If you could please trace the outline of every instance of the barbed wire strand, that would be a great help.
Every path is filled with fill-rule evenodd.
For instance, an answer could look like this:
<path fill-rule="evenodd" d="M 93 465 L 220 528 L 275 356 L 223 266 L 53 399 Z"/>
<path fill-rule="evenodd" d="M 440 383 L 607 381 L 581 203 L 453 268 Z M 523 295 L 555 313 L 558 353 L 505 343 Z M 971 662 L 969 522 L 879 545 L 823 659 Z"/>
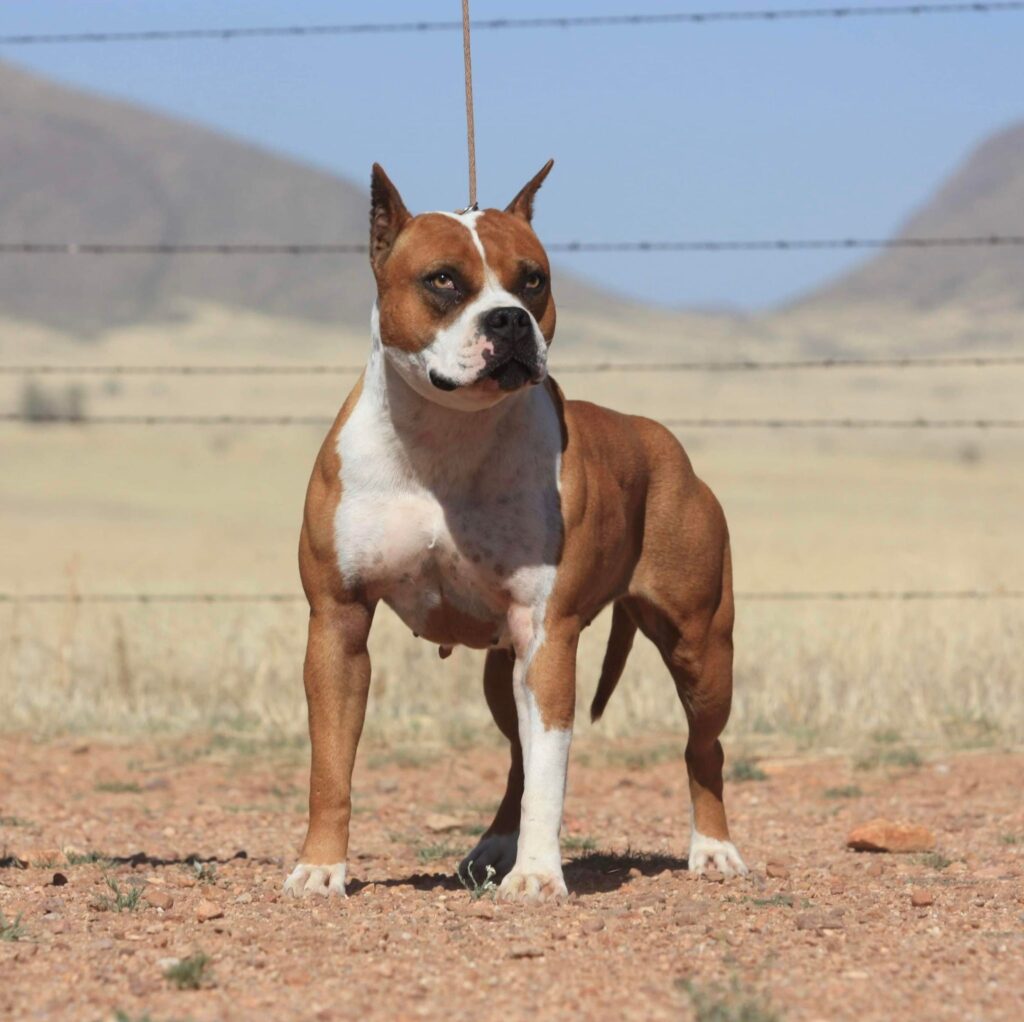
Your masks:
<path fill-rule="evenodd" d="M 1024 355 L 994 356 L 967 356 L 901 356 L 857 358 L 833 357 L 826 358 L 760 361 L 751 359 L 648 362 L 610 362 L 569 363 L 550 367 L 553 375 L 620 372 L 627 373 L 662 372 L 759 372 L 844 369 L 896 369 L 901 370 L 1024 366 Z M 357 375 L 365 368 L 364 364 L 333 365 L 323 364 L 283 365 L 111 365 L 27 364 L 23 365 L 0 365 L 0 376 L 72 375 L 123 376 L 266 376 Z"/>
<path fill-rule="evenodd" d="M 932 3 L 804 8 L 769 8 L 741 10 L 558 16 L 477 19 L 471 22 L 472 29 L 482 31 L 683 25 L 754 22 L 775 23 L 816 20 L 846 21 L 879 17 L 919 17 L 937 15 L 996 14 L 1024 11 L 1024 2 L 969 2 L 965 3 Z M 235 27 L 11 34 L 0 36 L 0 46 L 188 41 L 231 41 L 258 38 L 294 38 L 423 32 L 461 31 L 462 21 L 437 20 L 430 21 L 382 22 Z"/>
<path fill-rule="evenodd" d="M 51 593 L 26 593 L 0 592 L 0 604 L 138 604 L 142 605 L 173 604 L 283 604 L 306 602 L 302 593 L 203 593 L 189 592 L 167 593 Z M 988 601 L 1024 599 L 1024 590 L 1005 589 L 983 590 L 936 590 L 915 589 L 909 590 L 740 591 L 735 594 L 738 599 L 754 602 L 845 602 Z"/>
<path fill-rule="evenodd" d="M 1024 419 L 998 418 L 955 418 L 947 419 L 815 418 L 793 419 L 765 418 L 671 418 L 660 420 L 663 425 L 675 429 L 793 429 L 904 430 L 973 430 L 1024 429 Z M 95 415 L 91 416 L 29 414 L 18 412 L 0 412 L 0 422 L 29 424 L 36 427 L 63 425 L 87 426 L 162 426 L 185 425 L 209 426 L 327 426 L 335 420 L 330 416 L 284 415 L 184 414 Z"/>
<path fill-rule="evenodd" d="M 565 253 L 672 253 L 783 252 L 832 250 L 891 249 L 927 250 L 933 249 L 1024 246 L 1024 235 L 968 235 L 963 236 L 874 238 L 868 237 L 780 239 L 735 239 L 580 241 L 553 242 L 546 245 L 547 251 Z M 15 241 L 0 243 L 0 254 L 93 256 L 108 255 L 162 255 L 259 256 L 360 255 L 369 252 L 366 243 L 259 243 L 241 242 L 189 243 L 53 242 Z"/>

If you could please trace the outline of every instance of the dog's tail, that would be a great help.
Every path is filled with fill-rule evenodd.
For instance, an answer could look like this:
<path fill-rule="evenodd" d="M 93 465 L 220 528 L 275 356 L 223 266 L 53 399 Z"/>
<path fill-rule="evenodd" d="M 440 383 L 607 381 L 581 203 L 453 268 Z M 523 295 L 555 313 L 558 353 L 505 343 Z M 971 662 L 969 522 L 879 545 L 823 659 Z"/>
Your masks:
<path fill-rule="evenodd" d="M 637 625 L 620 600 L 614 604 L 610 634 L 598 684 L 591 706 L 591 720 L 596 722 L 602 715 L 620 679 L 637 630 Z"/>

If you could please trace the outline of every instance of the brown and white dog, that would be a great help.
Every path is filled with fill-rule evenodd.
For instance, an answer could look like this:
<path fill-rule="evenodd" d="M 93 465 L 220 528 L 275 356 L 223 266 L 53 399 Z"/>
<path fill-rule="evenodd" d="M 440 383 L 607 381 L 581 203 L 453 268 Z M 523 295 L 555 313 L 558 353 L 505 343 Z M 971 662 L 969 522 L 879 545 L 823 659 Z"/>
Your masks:
<path fill-rule="evenodd" d="M 312 750 L 309 827 L 299 861 L 284 885 L 290 895 L 344 895 L 351 809 L 351 778 L 371 680 L 367 638 L 377 602 L 385 601 L 414 633 L 439 646 L 443 657 L 457 644 L 487 650 L 483 690 L 496 722 L 511 744 L 511 763 L 505 795 L 490 827 L 463 863 L 478 879 L 490 865 L 501 879 L 499 898 L 535 901 L 565 897 L 559 839 L 576 695 L 576 652 L 581 631 L 607 604 L 614 604 L 610 639 L 592 708 L 596 720 L 618 681 L 638 627 L 657 646 L 690 722 L 686 756 L 692 805 L 689 869 L 701 873 L 711 864 L 726 875 L 747 871 L 728 834 L 723 795 L 721 732 L 730 713 L 733 609 L 728 531 L 721 508 L 672 433 L 654 421 L 565 398 L 545 369 L 556 320 L 547 254 L 530 226 L 534 197 L 553 164 L 549 161 L 505 209 L 411 215 L 380 166 L 373 168 L 370 259 L 377 284 L 369 362 L 322 445 L 309 485 L 300 544 L 300 570 L 311 611 L 304 675 Z"/>

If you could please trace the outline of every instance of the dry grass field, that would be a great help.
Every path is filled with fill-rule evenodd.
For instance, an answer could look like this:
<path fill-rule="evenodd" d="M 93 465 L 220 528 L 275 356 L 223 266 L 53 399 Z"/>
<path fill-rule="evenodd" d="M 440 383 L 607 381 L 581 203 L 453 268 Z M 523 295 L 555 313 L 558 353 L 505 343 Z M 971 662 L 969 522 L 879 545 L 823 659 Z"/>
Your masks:
<path fill-rule="evenodd" d="M 323 431 L 316 427 L 132 427 L 6 426 L 0 508 L 2 589 L 15 592 L 298 592 L 295 544 L 305 482 Z M 958 431 L 839 432 L 692 429 L 681 433 L 699 472 L 716 490 L 731 520 L 738 591 L 1024 589 L 1024 556 L 1015 538 L 1024 497 L 1024 439 L 1017 433 Z M 844 748 L 883 728 L 931 744 L 1015 744 L 1024 737 L 1020 648 L 1024 630 L 1020 602 L 774 603 L 743 599 L 739 606 L 734 742 Z M 269 739 L 300 739 L 305 726 L 300 680 L 305 611 L 301 602 L 286 605 L 6 606 L 0 610 L 0 720 L 4 729 L 39 733 L 246 730 Z M 585 359 L 654 360 L 667 354 L 671 339 L 654 329 L 628 345 L 597 322 L 568 324 L 570 337 L 593 329 L 595 350 L 571 342 L 556 351 L 555 372 L 568 394 L 659 417 L 995 417 L 1017 415 L 1024 371 L 980 370 L 583 374 L 557 370 Z M 433 648 L 414 640 L 384 608 L 374 631 L 375 682 L 368 725 L 371 736 L 390 742 L 464 741 L 488 733 L 479 686 L 480 656 L 463 650 L 442 664 Z M 138 329 L 86 348 L 38 335 L 38 361 L 105 363 L 359 363 L 366 338 L 302 332 L 300 347 L 281 343 L 283 325 L 210 312 L 176 336 Z M 85 406 L 93 413 L 334 413 L 351 378 L 329 377 L 86 377 Z M 639 642 L 601 732 L 628 736 L 684 726 L 668 680 L 652 651 Z M 770 327 L 778 337 L 758 348 L 738 323 L 694 320 L 692 341 L 675 358 L 794 357 L 819 327 L 799 319 Z M 590 700 L 608 624 L 600 618 L 585 636 L 579 684 L 581 706 Z M 4 330 L 3 360 L 20 362 L 17 333 Z M 840 348 L 873 355 L 863 338 L 848 332 Z M 17 380 L 6 380 L 8 402 L 18 401 Z"/>
<path fill-rule="evenodd" d="M 772 602 L 741 596 L 738 609 L 735 708 L 726 739 L 732 830 L 753 872 L 723 884 L 686 872 L 682 710 L 654 651 L 639 641 L 604 721 L 586 722 L 609 622 L 601 617 L 582 639 L 578 717 L 563 838 L 570 903 L 541 911 L 493 904 L 490 891 L 465 892 L 452 871 L 498 798 L 506 759 L 480 693 L 480 655 L 461 649 L 445 662 L 382 608 L 371 639 L 374 670 L 366 738 L 357 764 L 349 902 L 311 905 L 283 900 L 280 886 L 305 827 L 306 723 L 300 676 L 306 617 L 302 600 L 275 604 L 0 605 L 0 1015 L 13 1019 L 76 1018 L 131 1022 L 272 1019 L 680 1019 L 707 1022 L 1018 1018 L 1021 954 L 1019 748 L 1024 737 L 1023 615 L 1020 601 Z M 306 479 L 323 431 L 313 427 L 4 426 L 0 480 L 0 589 L 13 593 L 298 593 L 295 545 Z M 1024 496 L 1024 437 L 1019 432 L 690 430 L 681 435 L 700 473 L 719 494 L 731 522 L 737 591 L 1024 589 L 1024 556 L 1016 539 Z M 800 357 L 819 328 L 796 322 L 753 339 L 740 323 L 695 320 L 686 350 L 654 324 L 630 347 L 611 324 L 591 323 L 594 347 L 566 344 L 554 370 L 568 394 L 659 417 L 1016 417 L 1022 370 L 580 374 L 573 361 Z M 358 363 L 366 339 L 303 332 L 292 349 L 284 326 L 213 312 L 172 337 L 139 329 L 86 346 L 0 330 L 3 361 L 161 364 Z M 125 377 L 87 377 L 81 398 L 87 414 L 292 413 L 332 416 L 351 380 L 343 376 Z M 860 856 L 843 847 L 849 828 L 879 815 L 922 823 L 935 833 L 936 850 L 917 856 Z M 881 349 L 865 333 L 835 348 L 861 354 L 918 349 L 915 335 Z M 8 408 L 22 399 L 18 380 L 6 379 Z M 40 378 L 46 394 L 59 398 L 65 381 Z"/>

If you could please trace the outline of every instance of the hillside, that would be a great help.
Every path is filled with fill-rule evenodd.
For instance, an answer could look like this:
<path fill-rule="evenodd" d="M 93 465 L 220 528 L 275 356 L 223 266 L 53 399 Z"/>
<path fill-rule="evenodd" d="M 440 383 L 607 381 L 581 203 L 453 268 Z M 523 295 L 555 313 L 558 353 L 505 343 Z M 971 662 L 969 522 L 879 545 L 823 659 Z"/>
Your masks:
<path fill-rule="evenodd" d="M 195 125 L 57 85 L 0 62 L 0 236 L 7 240 L 135 242 L 334 242 L 364 239 L 367 231 L 367 190 L 345 180 Z M 62 256 L 6 257 L 0 279 L 0 305 L 6 318 L 84 336 L 132 324 L 187 319 L 200 304 L 242 309 L 274 317 L 365 330 L 369 315 L 371 277 L 364 257 L 173 257 L 157 256 L 72 259 Z M 561 275 L 559 295 L 563 308 L 584 305 L 613 317 L 631 312 L 632 307 Z"/>
<path fill-rule="evenodd" d="M 193 124 L 62 86 L 0 62 L 0 238 L 7 240 L 137 242 L 338 242 L 366 237 L 368 195 L 360 185 Z M 364 350 L 372 281 L 363 256 L 267 257 L 142 256 L 73 258 L 62 256 L 5 256 L 0 274 L 0 352 L 19 359 L 29 346 L 42 357 L 45 345 L 103 339 L 91 349 L 128 350 L 132 357 L 178 358 L 187 346 L 221 359 L 252 357 L 255 343 L 274 356 L 360 359 Z M 1024 247 L 884 252 L 785 308 L 757 316 L 678 312 L 640 306 L 593 287 L 558 269 L 559 352 L 625 358 L 642 338 L 647 358 L 699 358 L 878 353 L 920 354 L 974 345 L 1002 349 L 1017 343 L 1024 311 Z M 1024 123 L 986 140 L 903 227 L 903 235 L 933 236 L 1024 233 Z"/>
<path fill-rule="evenodd" d="M 975 309 L 986 312 L 1024 312 L 1024 246 L 979 249 L 959 248 L 923 253 L 910 250 L 886 250 L 853 271 L 814 292 L 797 305 L 819 309 L 873 306 L 897 310 L 929 313 L 944 308 Z M 905 237 L 947 237 L 993 235 L 1024 235 L 1024 121 L 985 140 L 922 207 L 908 219 L 898 234 Z"/>

